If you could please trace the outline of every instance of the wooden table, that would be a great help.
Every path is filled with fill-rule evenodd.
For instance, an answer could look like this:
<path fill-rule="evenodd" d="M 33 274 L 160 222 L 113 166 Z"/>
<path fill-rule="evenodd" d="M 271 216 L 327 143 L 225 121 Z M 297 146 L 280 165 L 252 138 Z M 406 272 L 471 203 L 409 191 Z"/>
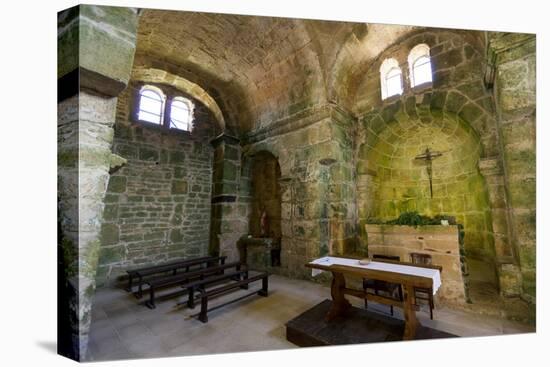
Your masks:
<path fill-rule="evenodd" d="M 345 316 L 346 312 L 351 306 L 350 302 L 345 298 L 345 294 L 373 301 L 402 308 L 404 312 L 405 322 L 405 327 L 403 339 L 408 340 L 414 339 L 417 328 L 420 324 L 416 317 L 416 308 L 414 304 L 414 288 L 433 288 L 433 282 L 432 278 L 386 271 L 373 270 L 343 265 L 338 265 L 334 264 L 330 265 L 307 263 L 305 266 L 309 268 L 322 270 L 331 272 L 333 276 L 331 286 L 332 306 L 326 316 L 326 320 L 330 321 L 339 316 Z M 362 279 L 372 279 L 401 284 L 403 291 L 403 302 L 373 294 L 367 293 L 362 290 L 351 289 L 346 287 L 346 283 L 345 276 L 358 277 Z M 382 261 L 376 260 L 376 262 L 380 262 L 424 268 L 435 269 L 441 271 L 441 267 L 429 265 L 421 265 L 404 262 L 391 261 L 387 260 Z"/>

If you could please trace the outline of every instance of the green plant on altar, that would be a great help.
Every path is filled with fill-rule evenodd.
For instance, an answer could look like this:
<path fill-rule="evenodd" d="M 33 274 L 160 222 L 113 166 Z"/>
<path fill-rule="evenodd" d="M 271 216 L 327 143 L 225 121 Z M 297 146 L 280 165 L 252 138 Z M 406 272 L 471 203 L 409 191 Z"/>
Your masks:
<path fill-rule="evenodd" d="M 425 216 L 420 214 L 416 211 L 408 211 L 400 214 L 398 218 L 387 221 L 382 221 L 376 218 L 369 218 L 367 222 L 370 224 L 377 224 L 400 225 L 405 225 L 417 227 L 417 226 L 430 225 L 440 225 L 442 220 L 447 220 L 449 224 L 453 225 L 457 225 L 455 217 L 446 215 L 437 215 L 433 217 Z"/>

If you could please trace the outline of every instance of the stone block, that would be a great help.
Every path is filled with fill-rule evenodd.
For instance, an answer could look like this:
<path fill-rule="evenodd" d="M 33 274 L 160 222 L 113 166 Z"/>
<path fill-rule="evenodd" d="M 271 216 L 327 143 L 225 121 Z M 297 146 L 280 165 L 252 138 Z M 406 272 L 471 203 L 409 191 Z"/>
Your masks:
<path fill-rule="evenodd" d="M 509 175 L 530 175 L 534 176 L 536 169 L 536 153 L 535 148 L 533 143 L 532 148 L 517 148 L 513 146 L 509 146 L 505 148 L 505 158 L 506 166 L 508 169 Z M 526 140 L 524 143 L 528 143 Z"/>
<path fill-rule="evenodd" d="M 61 78 L 79 67 L 79 47 L 80 43 L 79 34 L 79 23 L 78 19 L 80 15 L 80 6 L 75 6 L 58 13 L 58 27 L 59 31 L 58 38 L 58 78 Z"/>
<path fill-rule="evenodd" d="M 185 167 L 177 166 L 173 168 L 173 177 L 177 179 L 183 178 L 186 176 L 187 172 L 187 171 Z"/>
<path fill-rule="evenodd" d="M 142 145 L 139 150 L 139 159 L 145 161 L 158 161 L 159 157 L 159 151 L 148 147 L 143 147 Z"/>
<path fill-rule="evenodd" d="M 171 151 L 169 154 L 169 160 L 170 164 L 178 164 L 185 163 L 185 153 L 182 151 Z"/>
<path fill-rule="evenodd" d="M 170 231 L 170 242 L 175 243 L 177 243 L 183 241 L 183 234 L 181 230 L 182 229 L 173 229 L 171 230 Z"/>
<path fill-rule="evenodd" d="M 456 66 L 462 62 L 463 60 L 462 52 L 462 48 L 455 48 L 448 51 L 439 54 L 432 58 L 432 66 L 435 71 L 442 69 L 445 69 Z"/>
<path fill-rule="evenodd" d="M 122 193 L 126 191 L 127 178 L 123 176 L 110 176 L 107 191 L 111 193 Z"/>
<path fill-rule="evenodd" d="M 121 245 L 116 246 L 102 246 L 100 250 L 99 260 L 101 264 L 110 264 L 120 262 L 125 259 L 126 251 L 125 246 Z"/>
<path fill-rule="evenodd" d="M 182 194 L 187 194 L 188 190 L 188 185 L 187 181 L 179 180 L 172 180 L 171 193 L 171 194 L 175 195 Z"/>
<path fill-rule="evenodd" d="M 536 297 L 536 272 L 533 270 L 522 270 L 522 288 L 523 294 L 524 294 L 531 298 L 531 301 L 534 301 Z"/>
<path fill-rule="evenodd" d="M 459 113 L 459 116 L 465 121 L 472 123 L 478 120 L 484 113 L 484 111 L 482 110 L 476 105 L 472 103 L 466 103 L 461 109 Z"/>
<path fill-rule="evenodd" d="M 238 167 L 235 163 L 228 161 L 224 161 L 223 164 L 223 177 L 222 175 L 223 180 L 234 181 L 237 179 L 237 173 Z"/>
<path fill-rule="evenodd" d="M 138 158 L 139 154 L 137 146 L 125 144 L 115 144 L 115 146 L 114 151 L 118 154 L 125 158 L 134 159 Z"/>
<path fill-rule="evenodd" d="M 508 188 L 509 192 L 510 200 L 514 208 L 526 208 L 524 209 L 534 208 L 536 204 L 536 195 L 537 191 L 536 186 L 536 182 L 535 178 L 528 177 L 520 180 L 509 180 Z"/>
<path fill-rule="evenodd" d="M 467 100 L 465 97 L 458 93 L 453 91 L 451 91 L 447 96 L 447 98 L 445 104 L 445 110 L 447 111 L 456 113 L 466 104 Z"/>
<path fill-rule="evenodd" d="M 137 25 L 137 10 L 132 8 L 95 6 L 96 5 L 80 5 L 79 30 L 79 66 L 81 70 L 81 85 L 105 94 L 115 96 L 122 91 L 127 84 L 129 79 L 134 57 Z"/>
<path fill-rule="evenodd" d="M 118 212 L 118 205 L 110 204 L 112 205 L 105 205 L 104 211 L 103 214 L 103 218 L 105 221 L 109 221 L 117 218 Z"/>
<path fill-rule="evenodd" d="M 521 274 L 518 267 L 513 264 L 502 264 L 499 268 L 498 274 L 499 278 L 499 285 L 501 294 L 505 297 L 512 297 L 519 296 L 521 291 Z"/>
<path fill-rule="evenodd" d="M 225 145 L 223 155 L 224 159 L 233 160 L 238 161 L 240 158 L 239 150 L 237 147 L 229 145 Z"/>
<path fill-rule="evenodd" d="M 117 224 L 105 223 L 101 226 L 101 243 L 105 245 L 117 243 L 119 240 L 119 229 Z"/>

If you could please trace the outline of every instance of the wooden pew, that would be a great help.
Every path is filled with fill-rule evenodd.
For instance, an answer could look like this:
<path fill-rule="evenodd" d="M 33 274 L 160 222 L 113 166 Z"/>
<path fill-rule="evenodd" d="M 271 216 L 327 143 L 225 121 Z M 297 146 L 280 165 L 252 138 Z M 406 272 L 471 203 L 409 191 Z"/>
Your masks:
<path fill-rule="evenodd" d="M 144 283 L 149 286 L 149 300 L 144 303 L 148 308 L 153 309 L 156 307 L 155 302 L 155 294 L 158 289 L 168 287 L 181 285 L 183 286 L 187 283 L 193 280 L 202 280 L 209 276 L 218 275 L 223 274 L 226 269 L 234 268 L 238 271 L 241 270 L 241 262 L 233 262 L 231 263 L 194 270 L 169 276 L 162 276 L 146 280 Z M 182 291 L 171 294 L 172 296 L 180 295 Z"/>
<path fill-rule="evenodd" d="M 200 289 L 205 290 L 205 287 L 228 280 L 240 281 L 243 280 L 248 279 L 248 269 L 245 268 L 244 270 L 239 270 L 232 272 L 199 280 L 182 285 L 182 287 L 187 289 L 188 299 L 186 303 L 189 308 L 193 309 L 195 306 L 195 297 L 196 291 Z M 248 283 L 247 283 L 240 286 L 240 288 L 244 289 L 248 289 Z"/>
<path fill-rule="evenodd" d="M 200 296 L 197 298 L 201 298 L 201 309 L 198 315 L 199 320 L 204 323 L 208 322 L 207 312 L 218 308 L 254 294 L 257 294 L 264 297 L 268 297 L 268 273 L 263 272 L 243 280 L 220 287 L 209 290 L 199 288 Z M 219 296 L 233 291 L 252 282 L 259 281 L 257 280 L 262 280 L 262 289 L 257 292 L 251 293 L 237 299 L 215 307 L 209 310 L 208 307 L 208 301 L 213 297 Z"/>
<path fill-rule="evenodd" d="M 170 272 L 174 275 L 176 274 L 178 270 L 183 269 L 187 272 L 194 266 L 202 266 L 205 264 L 209 266 L 215 263 L 218 263 L 222 265 L 225 263 L 226 257 L 207 256 L 197 258 L 178 260 L 162 264 L 138 268 L 138 269 L 127 270 L 128 278 L 128 285 L 126 289 L 128 292 L 132 292 L 134 278 L 138 278 L 138 291 L 134 293 L 137 298 L 142 298 L 144 278 L 152 275 Z"/>

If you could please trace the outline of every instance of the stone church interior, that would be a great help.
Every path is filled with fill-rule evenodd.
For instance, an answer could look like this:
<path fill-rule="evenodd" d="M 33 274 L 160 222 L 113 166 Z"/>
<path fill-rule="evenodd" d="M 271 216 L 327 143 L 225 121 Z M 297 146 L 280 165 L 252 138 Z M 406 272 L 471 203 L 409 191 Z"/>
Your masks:
<path fill-rule="evenodd" d="M 298 347 L 481 336 L 536 332 L 536 152 L 535 35 L 459 29 L 82 5 L 58 13 L 58 286 L 60 354 L 77 360 L 91 361 L 285 349 Z"/>

